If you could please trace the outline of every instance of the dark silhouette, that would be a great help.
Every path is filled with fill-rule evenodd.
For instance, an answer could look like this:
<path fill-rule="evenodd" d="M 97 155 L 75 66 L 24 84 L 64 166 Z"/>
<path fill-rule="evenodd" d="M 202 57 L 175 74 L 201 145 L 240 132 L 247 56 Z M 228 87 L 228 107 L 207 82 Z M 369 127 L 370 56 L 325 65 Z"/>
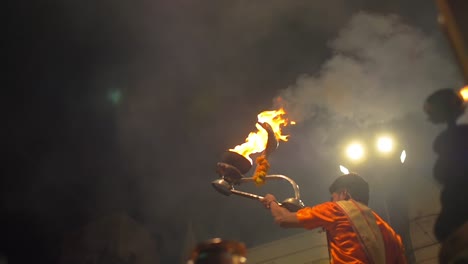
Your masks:
<path fill-rule="evenodd" d="M 424 110 L 428 115 L 431 122 L 436 124 L 443 123 L 447 123 L 447 129 L 440 133 L 434 141 L 433 148 L 438 156 L 433 169 L 433 176 L 442 186 L 440 199 L 442 208 L 434 228 L 434 232 L 437 238 L 443 245 L 442 251 L 441 255 L 445 255 L 444 248 L 453 248 L 453 244 L 449 241 L 460 243 L 452 240 L 455 235 L 467 223 L 468 217 L 468 206 L 465 205 L 468 198 L 468 125 L 464 124 L 457 124 L 457 120 L 463 113 L 465 109 L 465 105 L 462 97 L 455 91 L 451 89 L 442 89 L 432 94 L 428 97 L 424 106 Z M 441 263 L 446 263 L 442 259 Z"/>

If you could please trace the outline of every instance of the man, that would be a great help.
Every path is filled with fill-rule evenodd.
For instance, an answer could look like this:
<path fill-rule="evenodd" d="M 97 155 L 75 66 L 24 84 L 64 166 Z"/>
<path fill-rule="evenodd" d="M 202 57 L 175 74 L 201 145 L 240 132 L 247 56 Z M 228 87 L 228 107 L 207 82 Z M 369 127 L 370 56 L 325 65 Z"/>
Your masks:
<path fill-rule="evenodd" d="M 468 206 L 465 205 L 468 198 L 468 136 L 468 124 L 458 124 L 457 120 L 462 116 L 465 111 L 467 104 L 459 91 L 452 89 L 443 89 L 433 92 L 426 100 L 424 106 L 424 110 L 429 117 L 429 121 L 435 124 L 439 124 L 443 123 L 447 124 L 447 128 L 436 137 L 433 143 L 433 151 L 438 155 L 433 168 L 433 176 L 441 185 L 440 201 L 441 207 L 441 211 L 434 225 L 434 233 L 438 241 L 442 243 L 439 259 L 439 263 L 468 263 Z"/>
<path fill-rule="evenodd" d="M 388 224 L 367 206 L 369 198 L 369 187 L 367 182 L 357 174 L 352 173 L 339 177 L 329 188 L 333 200 L 311 207 L 307 207 L 295 212 L 290 212 L 277 204 L 275 196 L 268 194 L 261 200 L 262 204 L 271 211 L 276 223 L 285 228 L 303 228 L 307 229 L 324 228 L 327 233 L 331 263 L 335 264 L 342 263 L 358 263 L 391 264 L 407 263 L 401 239 Z"/>

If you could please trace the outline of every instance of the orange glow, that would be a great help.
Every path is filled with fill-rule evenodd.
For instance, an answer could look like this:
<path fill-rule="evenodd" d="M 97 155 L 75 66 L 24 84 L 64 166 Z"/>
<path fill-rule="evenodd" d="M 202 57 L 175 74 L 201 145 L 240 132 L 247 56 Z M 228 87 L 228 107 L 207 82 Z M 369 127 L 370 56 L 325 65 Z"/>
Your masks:
<path fill-rule="evenodd" d="M 256 124 L 257 132 L 251 132 L 246 139 L 245 143 L 237 146 L 229 150 L 239 154 L 245 157 L 252 163 L 252 158 L 251 160 L 250 155 L 261 152 L 265 150 L 268 139 L 268 132 L 258 123 Z M 289 124 L 289 120 L 283 117 L 286 113 L 282 107 L 278 110 L 268 111 L 261 112 L 258 116 L 258 122 L 263 123 L 268 123 L 271 127 L 274 133 L 277 140 L 286 141 L 288 140 L 288 135 L 283 135 L 281 129 L 284 125 L 285 126 Z"/>
<path fill-rule="evenodd" d="M 468 100 L 468 85 L 464 87 L 459 91 L 461 92 L 459 92 L 465 102 L 467 102 Z"/>

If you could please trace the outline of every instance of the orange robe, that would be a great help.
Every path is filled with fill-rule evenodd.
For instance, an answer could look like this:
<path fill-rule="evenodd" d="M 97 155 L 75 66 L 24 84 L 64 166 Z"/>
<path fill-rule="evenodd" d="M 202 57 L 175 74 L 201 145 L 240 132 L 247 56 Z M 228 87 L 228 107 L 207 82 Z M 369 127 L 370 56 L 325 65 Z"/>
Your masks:
<path fill-rule="evenodd" d="M 307 229 L 314 229 L 319 227 L 323 227 L 327 231 L 329 243 L 329 247 L 331 259 L 331 263 L 335 264 L 348 263 L 370 263 L 366 254 L 359 240 L 358 236 L 353 229 L 352 225 L 345 212 L 334 202 L 326 202 L 313 207 L 309 207 L 299 210 L 296 214 L 297 218 L 303 227 Z M 381 218 L 374 212 L 377 223 L 381 231 L 385 246 L 386 260 L 386 264 L 394 264 L 407 263 L 402 242 L 400 236 Z"/>

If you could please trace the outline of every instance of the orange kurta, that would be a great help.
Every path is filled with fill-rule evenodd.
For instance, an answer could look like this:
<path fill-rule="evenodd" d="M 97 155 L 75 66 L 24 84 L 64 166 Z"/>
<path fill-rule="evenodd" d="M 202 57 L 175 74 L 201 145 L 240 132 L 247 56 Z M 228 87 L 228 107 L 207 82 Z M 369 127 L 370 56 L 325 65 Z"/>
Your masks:
<path fill-rule="evenodd" d="M 326 202 L 313 207 L 309 207 L 299 210 L 296 214 L 297 218 L 304 228 L 311 229 L 322 227 L 327 230 L 329 238 L 329 243 L 331 259 L 331 263 L 335 264 L 348 263 L 370 263 L 366 254 L 362 246 L 359 241 L 358 235 L 354 232 L 353 228 L 345 212 L 341 209 L 337 203 L 333 202 Z M 374 214 L 378 225 L 381 231 L 385 246 L 386 260 L 386 264 L 394 264 L 407 263 L 401 239 L 388 224 L 375 213 Z"/>

